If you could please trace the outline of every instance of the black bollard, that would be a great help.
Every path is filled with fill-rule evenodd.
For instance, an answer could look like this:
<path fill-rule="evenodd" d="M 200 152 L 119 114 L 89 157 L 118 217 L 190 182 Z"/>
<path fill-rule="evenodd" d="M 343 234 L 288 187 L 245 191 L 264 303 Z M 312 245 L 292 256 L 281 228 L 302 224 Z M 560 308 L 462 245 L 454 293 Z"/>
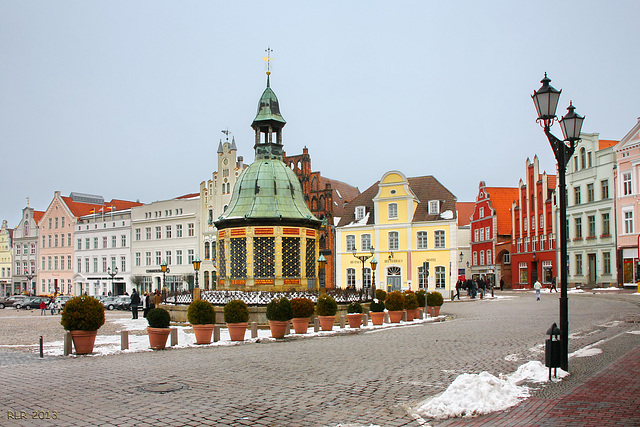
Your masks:
<path fill-rule="evenodd" d="M 40 358 L 42 358 L 44 357 L 43 352 L 43 336 L 40 336 L 39 344 L 40 352 Z"/>

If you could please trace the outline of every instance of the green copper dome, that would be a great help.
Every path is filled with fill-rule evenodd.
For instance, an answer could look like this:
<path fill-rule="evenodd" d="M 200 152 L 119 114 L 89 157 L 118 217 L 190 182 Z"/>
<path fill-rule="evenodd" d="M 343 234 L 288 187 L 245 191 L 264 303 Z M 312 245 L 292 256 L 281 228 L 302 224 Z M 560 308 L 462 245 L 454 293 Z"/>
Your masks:
<path fill-rule="evenodd" d="M 216 222 L 217 227 L 228 225 L 235 222 L 242 223 L 246 221 L 277 225 L 277 223 L 318 226 L 321 222 L 311 212 L 305 203 L 301 186 L 298 178 L 293 171 L 278 159 L 261 159 L 255 161 L 243 174 L 240 179 L 235 185 L 230 203 L 227 209 Z"/>

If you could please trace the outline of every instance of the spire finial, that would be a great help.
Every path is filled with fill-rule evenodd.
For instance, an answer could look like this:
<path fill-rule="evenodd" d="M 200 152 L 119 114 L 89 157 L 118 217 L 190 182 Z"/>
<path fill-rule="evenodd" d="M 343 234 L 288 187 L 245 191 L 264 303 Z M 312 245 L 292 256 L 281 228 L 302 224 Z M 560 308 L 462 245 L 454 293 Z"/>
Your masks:
<path fill-rule="evenodd" d="M 269 77 L 271 73 L 271 61 L 273 60 L 271 57 L 271 53 L 274 51 L 268 47 L 265 51 L 267 54 L 267 56 L 263 57 L 263 61 L 265 61 L 267 70 L 266 72 L 267 76 L 267 87 L 270 87 L 270 84 Z"/>

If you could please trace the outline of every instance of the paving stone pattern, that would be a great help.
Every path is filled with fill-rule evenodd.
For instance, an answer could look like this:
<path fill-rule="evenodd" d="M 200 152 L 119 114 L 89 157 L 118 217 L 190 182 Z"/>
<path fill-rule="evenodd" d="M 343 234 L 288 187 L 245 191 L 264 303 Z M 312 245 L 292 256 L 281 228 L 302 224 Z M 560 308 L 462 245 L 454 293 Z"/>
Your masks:
<path fill-rule="evenodd" d="M 0 363 L 4 379 L 0 387 L 0 425 L 155 426 L 159 425 L 182 426 L 216 425 L 244 426 L 409 426 L 479 420 L 418 420 L 409 413 L 419 402 L 444 390 L 459 374 L 487 371 L 495 375 L 512 372 L 528 360 L 543 360 L 544 333 L 557 318 L 559 305 L 556 295 L 545 294 L 539 303 L 532 294 L 524 292 L 498 293 L 512 298 L 445 303 L 441 312 L 451 317 L 443 323 L 424 324 L 331 337 L 296 339 L 221 347 L 179 349 L 96 357 L 51 358 L 45 364 L 31 360 L 9 366 Z M 639 297 L 583 294 L 570 297 L 570 352 L 605 339 L 603 347 L 617 348 L 617 341 L 638 343 L 638 335 L 621 333 L 638 329 L 638 325 L 624 322 L 625 316 L 638 314 Z M 579 362 L 570 360 L 570 368 L 582 366 L 584 382 L 600 368 L 583 359 Z M 511 412 L 530 404 L 552 400 L 535 396 Z M 46 412 L 56 411 L 57 419 L 31 419 Z M 9 413 L 18 414 L 24 410 L 28 419 L 10 419 Z M 549 387 L 568 387 L 564 381 Z"/>

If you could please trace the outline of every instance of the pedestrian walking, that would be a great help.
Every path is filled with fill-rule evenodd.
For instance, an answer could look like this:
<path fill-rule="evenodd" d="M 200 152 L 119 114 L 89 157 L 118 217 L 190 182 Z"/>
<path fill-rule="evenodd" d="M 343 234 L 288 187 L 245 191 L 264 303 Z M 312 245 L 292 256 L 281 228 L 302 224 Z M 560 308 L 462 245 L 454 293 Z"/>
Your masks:
<path fill-rule="evenodd" d="M 479 280 L 479 281 L 480 299 L 483 299 L 486 288 L 486 282 L 483 276 Z"/>
<path fill-rule="evenodd" d="M 504 287 L 504 281 L 501 277 L 500 282 L 500 290 L 503 291 Z"/>
<path fill-rule="evenodd" d="M 454 301 L 456 297 L 460 300 L 460 291 L 462 287 L 462 281 L 463 280 L 459 279 L 458 280 L 455 287 L 456 291 L 456 293 L 454 297 L 453 296 Z"/>
<path fill-rule="evenodd" d="M 556 286 L 556 277 L 554 276 L 552 280 L 552 285 L 550 289 L 550 292 L 555 290 L 556 294 L 558 292 Z"/>
<path fill-rule="evenodd" d="M 55 300 L 52 298 L 49 302 L 48 307 L 52 316 L 53 315 L 55 314 Z"/>
<path fill-rule="evenodd" d="M 46 304 L 44 300 L 43 299 L 40 303 L 40 307 L 39 305 L 41 311 L 41 315 L 46 315 Z"/>
<path fill-rule="evenodd" d="M 536 295 L 537 301 L 540 301 L 541 289 L 542 287 L 540 282 L 538 281 L 540 280 L 536 280 L 536 281 L 534 284 L 534 288 L 536 291 Z"/>
<path fill-rule="evenodd" d="M 162 301 L 162 296 L 159 290 L 157 290 L 155 291 L 154 300 L 154 305 L 157 309 L 158 308 Z"/>
<path fill-rule="evenodd" d="M 56 306 L 57 314 L 61 314 L 62 309 L 62 305 L 60 300 L 58 298 L 56 301 Z"/>
<path fill-rule="evenodd" d="M 138 319 L 138 306 L 140 303 L 140 297 L 135 288 L 134 287 L 131 297 L 131 307 L 133 319 Z"/>
<path fill-rule="evenodd" d="M 150 299 L 149 292 L 145 290 L 145 294 L 142 300 L 143 304 L 143 317 L 146 318 L 150 308 Z"/>

